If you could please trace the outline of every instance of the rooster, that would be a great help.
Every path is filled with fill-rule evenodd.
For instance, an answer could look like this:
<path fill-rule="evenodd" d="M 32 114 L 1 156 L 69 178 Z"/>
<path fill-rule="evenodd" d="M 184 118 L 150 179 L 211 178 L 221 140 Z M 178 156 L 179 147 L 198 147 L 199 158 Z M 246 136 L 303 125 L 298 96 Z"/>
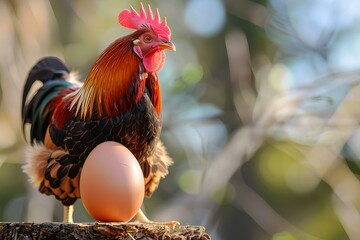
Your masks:
<path fill-rule="evenodd" d="M 53 57 L 47 57 L 40 60 L 30 71 L 24 87 L 22 102 L 22 113 L 23 127 L 30 123 L 30 145 L 24 169 L 35 186 L 39 187 L 40 192 L 47 195 L 54 195 L 64 206 L 64 221 L 72 223 L 73 205 L 80 196 L 79 181 L 83 164 L 90 152 L 99 144 L 105 141 L 116 141 L 127 147 L 134 155 L 140 164 L 144 177 L 145 195 L 150 197 L 157 188 L 160 180 L 168 174 L 168 167 L 173 163 L 163 144 L 159 139 L 161 130 L 161 98 L 159 82 L 157 72 L 163 67 L 165 60 L 164 50 L 175 50 L 175 46 L 170 40 L 171 33 L 165 18 L 161 21 L 158 8 L 154 17 L 149 4 L 147 12 L 141 3 L 139 13 L 131 7 L 120 12 L 118 18 L 120 25 L 137 31 L 116 40 L 103 51 L 92 67 L 83 84 L 77 81 L 74 76 L 60 59 Z M 43 84 L 32 97 L 28 96 L 33 83 L 40 80 Z M 143 222 L 150 222 L 140 209 L 134 219 Z"/>

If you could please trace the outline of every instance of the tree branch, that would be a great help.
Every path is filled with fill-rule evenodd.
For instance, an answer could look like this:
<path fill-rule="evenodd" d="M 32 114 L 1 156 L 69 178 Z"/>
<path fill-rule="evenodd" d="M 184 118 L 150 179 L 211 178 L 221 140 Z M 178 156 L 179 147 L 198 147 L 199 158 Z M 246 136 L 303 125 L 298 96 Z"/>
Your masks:
<path fill-rule="evenodd" d="M 0 239 L 67 239 L 69 240 L 74 239 L 127 239 L 131 240 L 136 239 L 172 239 L 211 240 L 210 236 L 205 232 L 205 228 L 200 226 L 179 226 L 173 227 L 165 225 L 132 223 L 78 223 L 74 224 L 64 223 L 16 223 L 4 222 L 0 224 Z"/>

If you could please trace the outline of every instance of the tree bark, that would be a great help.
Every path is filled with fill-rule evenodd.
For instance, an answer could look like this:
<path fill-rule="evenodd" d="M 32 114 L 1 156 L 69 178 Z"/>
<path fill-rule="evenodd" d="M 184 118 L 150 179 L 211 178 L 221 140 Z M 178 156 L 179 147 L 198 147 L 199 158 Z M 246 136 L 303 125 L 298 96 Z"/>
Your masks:
<path fill-rule="evenodd" d="M 138 239 L 148 240 L 155 239 L 176 239 L 180 240 L 184 239 L 195 240 L 209 240 L 212 238 L 205 232 L 205 228 L 200 226 L 177 226 L 173 227 L 165 225 L 133 223 L 73 223 L 16 223 L 4 222 L 0 224 L 0 239 L 8 240 L 17 239 L 21 240 L 44 239 L 65 239 L 69 240 L 76 239 L 125 239 L 129 240 Z"/>

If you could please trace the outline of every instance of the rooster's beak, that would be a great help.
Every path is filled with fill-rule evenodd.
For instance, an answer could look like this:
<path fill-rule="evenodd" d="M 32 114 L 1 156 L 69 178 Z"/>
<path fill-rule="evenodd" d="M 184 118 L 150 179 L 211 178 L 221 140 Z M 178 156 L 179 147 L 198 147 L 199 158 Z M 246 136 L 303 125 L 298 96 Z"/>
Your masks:
<path fill-rule="evenodd" d="M 159 44 L 159 46 L 160 48 L 165 50 L 166 49 L 176 51 L 176 49 L 175 45 L 171 42 L 166 42 Z"/>

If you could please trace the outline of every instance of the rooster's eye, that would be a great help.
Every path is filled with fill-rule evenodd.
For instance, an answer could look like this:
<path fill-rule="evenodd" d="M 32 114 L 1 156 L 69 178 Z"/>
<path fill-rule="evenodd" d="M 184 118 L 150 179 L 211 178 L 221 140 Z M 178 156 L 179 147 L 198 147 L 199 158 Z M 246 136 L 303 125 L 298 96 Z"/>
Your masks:
<path fill-rule="evenodd" d="M 148 35 L 144 37 L 144 41 L 147 43 L 151 42 L 152 41 L 152 37 L 149 35 Z"/>

